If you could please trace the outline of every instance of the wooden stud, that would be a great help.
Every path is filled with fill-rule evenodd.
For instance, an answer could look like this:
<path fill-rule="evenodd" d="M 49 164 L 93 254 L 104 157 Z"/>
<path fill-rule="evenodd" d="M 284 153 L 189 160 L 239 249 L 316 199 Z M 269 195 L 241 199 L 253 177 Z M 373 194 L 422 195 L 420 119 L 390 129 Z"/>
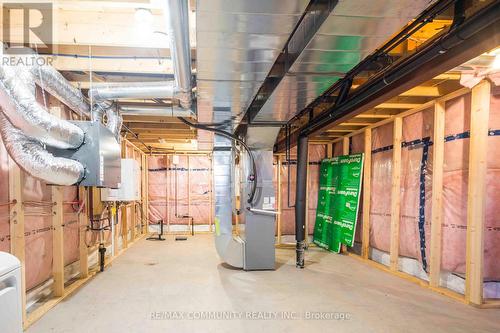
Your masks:
<path fill-rule="evenodd" d="M 118 244 L 119 239 L 118 224 L 119 226 L 118 219 L 118 204 L 115 202 L 112 203 L 113 216 L 113 220 L 114 226 L 113 225 L 114 231 L 114 249 L 113 249 L 115 258 L 118 255 L 119 251 L 119 242 Z"/>
<path fill-rule="evenodd" d="M 187 159 L 187 198 L 188 212 L 187 216 L 191 216 L 191 188 L 190 169 L 190 157 L 188 154 Z M 188 226 L 194 229 L 194 220 L 190 218 L 188 220 Z"/>
<path fill-rule="evenodd" d="M 350 138 L 348 137 L 343 137 L 342 146 L 343 155 L 349 155 L 350 151 Z M 341 252 L 343 253 L 347 252 L 347 247 L 345 244 L 341 244 Z"/>
<path fill-rule="evenodd" d="M 312 145 L 308 143 L 308 154 L 307 158 L 306 179 L 306 196 L 305 200 L 306 204 L 305 227 L 305 243 L 307 248 L 309 244 L 309 222 L 310 224 L 309 217 L 309 184 L 310 176 L 309 178 L 310 170 L 309 163 L 310 159 L 309 154 L 311 146 Z"/>
<path fill-rule="evenodd" d="M 441 262 L 443 207 L 443 177 L 444 155 L 445 114 L 445 102 L 436 102 L 434 109 L 434 122 L 433 145 L 433 160 L 432 183 L 432 198 L 431 227 L 430 269 L 429 282 L 432 287 L 438 287 L 440 280 Z"/>
<path fill-rule="evenodd" d="M 399 243 L 400 212 L 401 201 L 400 203 L 401 162 L 401 153 L 402 131 L 402 118 L 397 116 L 394 120 L 393 133 L 393 148 L 392 171 L 391 203 L 390 246 L 390 269 L 394 271 L 398 271 Z"/>
<path fill-rule="evenodd" d="M 214 193 L 213 184 L 213 178 L 212 180 L 213 174 L 213 166 L 212 159 L 210 156 L 210 166 L 209 185 L 209 203 L 210 207 L 209 218 L 209 231 L 212 232 L 213 230 L 213 223 L 214 213 L 213 204 L 214 206 L 213 197 L 213 191 Z"/>
<path fill-rule="evenodd" d="M 148 177 L 148 173 L 147 156 L 143 153 L 141 157 L 142 165 L 142 173 L 141 192 L 142 206 L 141 214 L 143 226 L 141 232 L 143 234 L 148 232 Z"/>
<path fill-rule="evenodd" d="M 78 215 L 79 235 L 79 254 L 80 278 L 87 278 L 89 273 L 88 268 L 88 249 L 86 244 L 86 240 L 87 226 L 89 222 L 87 212 L 87 190 L 82 186 L 78 187 L 79 195 L 79 199 L 81 202 L 80 204 L 84 206 L 84 210 L 83 208 Z"/>
<path fill-rule="evenodd" d="M 343 137 L 343 143 L 342 147 L 343 155 L 349 155 L 349 149 L 350 141 L 349 137 Z"/>
<path fill-rule="evenodd" d="M 282 157 L 278 155 L 277 160 L 277 173 L 276 171 L 277 177 L 277 213 L 278 211 L 277 220 L 277 244 L 281 244 L 282 240 L 282 216 L 281 218 L 282 210 L 282 186 L 281 171 Z"/>
<path fill-rule="evenodd" d="M 26 322 L 26 280 L 25 257 L 25 218 L 22 194 L 21 171 L 18 165 L 9 157 L 9 197 L 12 202 L 10 209 L 10 233 L 11 237 L 10 246 L 10 250 L 11 254 L 17 257 L 21 263 L 21 267 L 22 313 L 23 322 Z"/>
<path fill-rule="evenodd" d="M 63 192 L 64 188 L 61 186 L 51 186 L 52 194 L 52 217 L 53 237 L 52 241 L 53 247 L 53 258 L 52 271 L 54 283 L 53 284 L 53 292 L 54 296 L 59 297 L 63 296 L 64 292 L 64 241 L 63 198 Z"/>
<path fill-rule="evenodd" d="M 483 277 L 484 255 L 484 235 L 486 203 L 486 183 L 487 161 L 488 135 L 488 127 L 490 106 L 491 86 L 488 81 L 484 80 L 472 88 L 471 101 L 469 160 L 467 216 L 466 269 L 466 298 L 468 302 L 477 305 L 481 305 L 483 301 Z"/>
<path fill-rule="evenodd" d="M 135 241 L 137 232 L 136 217 L 136 201 L 132 201 L 130 204 L 130 209 L 131 227 L 131 240 L 132 242 Z"/>
<path fill-rule="evenodd" d="M 128 226 L 128 206 L 126 205 L 122 205 L 121 210 L 121 221 L 122 227 L 121 225 L 122 231 L 122 249 L 126 249 L 128 246 L 128 233 L 129 235 Z"/>
<path fill-rule="evenodd" d="M 330 143 L 326 145 L 326 152 L 327 158 L 329 158 L 333 157 L 333 145 L 334 144 Z"/>
<path fill-rule="evenodd" d="M 362 231 L 362 248 L 361 253 L 363 258 L 368 259 L 369 255 L 369 250 L 370 220 L 371 198 L 371 159 L 372 137 L 372 133 L 371 129 L 367 129 L 364 133 L 364 150 L 363 183 L 363 208 Z"/>
<path fill-rule="evenodd" d="M 167 167 L 165 171 L 166 179 L 166 206 L 167 228 L 167 232 L 170 232 L 170 188 L 172 184 L 174 184 L 170 178 L 172 178 L 170 173 L 168 171 L 170 167 L 170 159 L 169 155 L 164 156 L 167 160 Z M 174 168 L 176 167 L 174 164 Z"/>

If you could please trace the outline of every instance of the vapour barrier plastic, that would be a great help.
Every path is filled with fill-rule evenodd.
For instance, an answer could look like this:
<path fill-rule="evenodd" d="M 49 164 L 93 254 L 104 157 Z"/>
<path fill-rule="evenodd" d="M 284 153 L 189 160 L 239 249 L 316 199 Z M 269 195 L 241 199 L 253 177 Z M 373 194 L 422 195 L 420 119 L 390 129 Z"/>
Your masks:
<path fill-rule="evenodd" d="M 194 156 L 178 155 L 179 163 L 174 165 L 172 156 L 152 156 L 148 157 L 149 187 L 149 217 L 150 221 L 156 221 L 163 220 L 165 224 L 176 225 L 186 225 L 190 223 L 190 219 L 182 216 L 191 216 L 195 225 L 206 224 L 210 223 L 211 219 L 210 194 L 211 196 L 210 179 L 212 177 L 211 170 L 211 161 L 209 157 L 205 156 Z M 177 185 L 177 195 L 176 192 L 176 183 Z"/>
<path fill-rule="evenodd" d="M 412 115 L 403 119 L 403 134 L 401 180 L 400 256 L 415 258 L 422 263 L 423 268 L 428 268 L 430 241 L 431 198 L 432 194 L 433 110 L 429 109 Z M 443 193 L 442 265 L 441 269 L 452 273 L 465 274 L 467 216 L 467 200 L 469 149 L 470 111 L 470 93 L 445 103 L 445 139 Z M 373 129 L 372 136 L 372 182 L 370 222 L 370 246 L 388 253 L 390 245 L 390 197 L 392 165 L 392 123 Z M 498 87 L 492 90 L 489 124 L 487 179 L 484 268 L 484 280 L 492 280 L 500 278 L 500 266 L 497 261 L 500 254 L 500 221 L 498 217 L 498 203 L 500 199 L 500 137 L 497 133 L 500 128 L 500 95 Z"/>
<path fill-rule="evenodd" d="M 281 231 L 282 235 L 295 235 L 295 211 L 293 207 L 288 207 L 288 186 L 290 186 L 290 205 L 294 206 L 295 202 L 296 170 L 296 148 L 291 148 L 290 164 L 282 157 L 281 170 L 281 180 L 282 184 L 281 191 L 281 204 L 282 208 L 281 219 L 282 227 Z M 326 156 L 326 145 L 309 145 L 309 166 L 308 189 L 308 234 L 312 235 L 314 230 L 314 223 L 315 221 L 319 182 L 319 171 L 320 163 Z M 290 184 L 288 184 L 288 172 L 290 172 Z"/>
<path fill-rule="evenodd" d="M 370 244 L 371 246 L 384 251 L 388 251 L 390 244 L 390 210 L 391 200 L 390 196 L 391 190 L 392 158 L 393 124 L 386 124 L 372 130 L 372 155 L 371 174 L 370 225 Z M 390 147 L 390 150 L 385 147 Z"/>

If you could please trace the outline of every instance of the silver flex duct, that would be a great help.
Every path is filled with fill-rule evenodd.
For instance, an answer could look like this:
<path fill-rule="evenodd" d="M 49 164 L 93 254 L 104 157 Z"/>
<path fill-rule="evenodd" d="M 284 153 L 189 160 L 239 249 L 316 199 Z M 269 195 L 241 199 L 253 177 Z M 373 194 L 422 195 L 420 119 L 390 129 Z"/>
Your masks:
<path fill-rule="evenodd" d="M 26 68 L 22 67 L 18 68 L 14 68 L 9 66 L 0 66 L 0 104 L 5 115 L 14 126 L 32 137 L 47 145 L 63 149 L 77 148 L 83 143 L 84 137 L 83 131 L 78 127 L 47 112 L 47 110 L 36 101 L 34 85 L 30 84 L 30 75 L 26 73 Z"/>
<path fill-rule="evenodd" d="M 21 131 L 15 128 L 4 115 L 0 111 L 0 131 L 3 142 L 9 154 L 20 167 L 29 174 L 35 177 L 43 180 L 51 184 L 66 185 L 72 185 L 79 182 L 82 178 L 84 174 L 84 167 L 80 162 L 69 159 L 56 157 L 46 151 L 42 143 L 38 140 L 27 136 Z"/>

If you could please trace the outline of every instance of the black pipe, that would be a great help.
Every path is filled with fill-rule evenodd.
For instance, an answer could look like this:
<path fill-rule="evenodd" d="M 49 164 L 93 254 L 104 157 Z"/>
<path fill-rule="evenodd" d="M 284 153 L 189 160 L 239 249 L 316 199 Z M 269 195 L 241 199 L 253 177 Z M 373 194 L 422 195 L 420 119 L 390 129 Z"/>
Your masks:
<path fill-rule="evenodd" d="M 308 151 L 308 136 L 300 136 L 298 140 L 297 157 L 296 191 L 295 214 L 296 251 L 296 266 L 299 268 L 304 268 L 305 232 L 306 234 L 305 226 L 307 207 L 306 195 L 307 193 L 307 173 Z"/>
<path fill-rule="evenodd" d="M 100 265 L 100 272 L 102 272 L 104 271 L 105 263 L 105 255 L 106 249 L 103 243 L 100 243 L 99 246 L 98 253 L 99 251 L 99 255 L 100 261 L 99 259 Z"/>

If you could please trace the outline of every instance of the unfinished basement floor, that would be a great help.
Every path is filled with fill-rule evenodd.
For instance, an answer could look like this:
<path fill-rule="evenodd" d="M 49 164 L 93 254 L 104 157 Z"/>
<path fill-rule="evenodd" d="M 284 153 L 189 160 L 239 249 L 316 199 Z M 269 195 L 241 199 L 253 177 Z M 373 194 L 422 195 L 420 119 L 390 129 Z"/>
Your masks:
<path fill-rule="evenodd" d="M 100 274 L 50 311 L 28 329 L 28 333 L 49 332 L 286 332 L 500 332 L 500 320 L 497 310 L 479 310 L 452 300 L 367 265 L 353 258 L 326 252 L 317 248 L 307 251 L 306 269 L 302 270 L 295 269 L 295 251 L 291 249 L 277 249 L 277 270 L 246 272 L 228 268 L 221 264 L 216 254 L 212 235 L 197 235 L 185 241 L 175 242 L 170 235 L 165 242 L 140 240 L 121 256 L 117 258 L 104 274 Z M 161 319 L 166 316 L 196 316 L 208 311 L 235 312 L 242 315 L 244 319 L 214 320 Z M 308 312 L 315 312 L 347 314 L 347 320 L 303 320 Z M 278 315 L 272 319 L 247 319 L 246 316 L 269 316 L 269 312 Z M 292 316 L 296 320 L 284 320 L 281 316 Z"/>

